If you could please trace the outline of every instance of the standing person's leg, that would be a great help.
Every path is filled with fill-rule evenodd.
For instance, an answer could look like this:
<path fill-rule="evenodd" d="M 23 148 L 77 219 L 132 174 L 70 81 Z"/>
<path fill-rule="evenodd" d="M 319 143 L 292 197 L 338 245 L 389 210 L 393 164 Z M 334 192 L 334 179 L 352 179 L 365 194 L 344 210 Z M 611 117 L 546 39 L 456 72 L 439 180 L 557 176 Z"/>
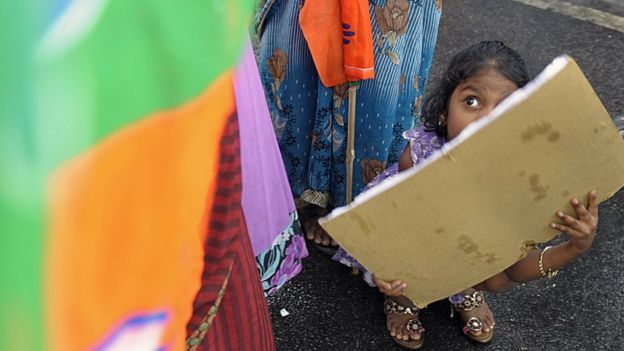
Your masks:
<path fill-rule="evenodd" d="M 330 206 L 331 132 L 331 120 L 332 90 L 323 86 L 320 82 L 311 56 L 299 25 L 298 18 L 302 0 L 268 0 L 261 7 L 257 16 L 258 46 L 258 63 L 273 124 L 293 195 L 300 213 L 301 222 L 308 238 L 319 244 L 326 246 L 336 244 L 318 224 L 317 219 L 327 214 Z"/>
<path fill-rule="evenodd" d="M 316 220 L 327 213 L 328 208 L 345 205 L 346 173 L 345 159 L 348 98 L 345 84 L 328 89 L 321 84 L 298 23 L 298 13 L 303 0 L 267 0 L 257 17 L 259 40 L 259 65 L 275 129 L 293 193 L 299 208 L 307 207 L 301 217 L 308 237 L 322 244 L 334 244 Z M 388 165 L 397 161 L 405 143 L 400 134 L 415 124 L 420 109 L 419 101 L 426 84 L 436 39 L 442 1 L 429 0 L 410 2 L 406 0 L 383 0 L 371 4 L 371 9 L 375 50 L 376 79 L 363 81 L 357 95 L 355 138 L 356 158 L 354 163 L 353 194 L 358 195 L 368 182 L 385 169 Z"/>

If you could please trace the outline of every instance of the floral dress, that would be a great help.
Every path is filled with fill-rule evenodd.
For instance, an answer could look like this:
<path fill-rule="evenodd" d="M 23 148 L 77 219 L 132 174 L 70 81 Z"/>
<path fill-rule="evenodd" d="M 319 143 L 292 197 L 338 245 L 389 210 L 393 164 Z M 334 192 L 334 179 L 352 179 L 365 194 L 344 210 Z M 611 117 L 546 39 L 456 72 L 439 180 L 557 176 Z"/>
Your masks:
<path fill-rule="evenodd" d="M 298 22 L 298 15 L 304 0 L 261 0 L 256 18 L 258 64 L 274 128 L 286 169 L 289 182 L 298 208 L 309 202 L 324 208 L 345 205 L 346 173 L 345 157 L 348 107 L 347 84 L 326 88 L 320 81 Z M 357 91 L 355 130 L 355 155 L 353 181 L 353 195 L 359 194 L 371 180 L 386 169 L 387 165 L 397 162 L 405 145 L 402 132 L 417 125 L 422 93 L 426 86 L 435 45 L 442 6 L 442 0 L 369 0 L 374 47 L 376 78 L 362 82 Z"/>
<path fill-rule="evenodd" d="M 412 161 L 414 165 L 416 165 L 428 158 L 436 151 L 440 149 L 445 142 L 445 139 L 438 136 L 433 132 L 425 131 L 423 127 L 415 129 L 409 130 L 403 133 L 403 138 L 409 142 Z M 371 286 L 375 286 L 373 279 L 372 273 L 369 271 L 340 247 L 332 259 L 348 266 L 358 268 L 363 274 L 364 280 Z M 364 190 L 364 192 L 390 178 L 398 174 L 398 163 L 394 163 L 370 182 Z"/>

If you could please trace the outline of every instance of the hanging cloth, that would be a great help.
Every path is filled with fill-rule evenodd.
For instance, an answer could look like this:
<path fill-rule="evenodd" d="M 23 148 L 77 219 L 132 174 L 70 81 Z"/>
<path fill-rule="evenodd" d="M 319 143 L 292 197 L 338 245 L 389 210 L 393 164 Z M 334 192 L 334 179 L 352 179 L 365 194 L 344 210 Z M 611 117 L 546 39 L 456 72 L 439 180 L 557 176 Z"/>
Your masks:
<path fill-rule="evenodd" d="M 322 83 L 328 88 L 348 81 L 355 81 L 374 78 L 374 53 L 368 0 L 306 0 L 300 13 L 299 22 Z"/>

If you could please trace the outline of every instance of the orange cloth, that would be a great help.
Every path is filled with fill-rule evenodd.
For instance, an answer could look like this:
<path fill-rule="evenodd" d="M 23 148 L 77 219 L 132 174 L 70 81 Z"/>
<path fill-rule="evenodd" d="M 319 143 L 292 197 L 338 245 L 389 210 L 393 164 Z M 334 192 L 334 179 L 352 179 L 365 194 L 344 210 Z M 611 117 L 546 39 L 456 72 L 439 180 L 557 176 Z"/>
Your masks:
<path fill-rule="evenodd" d="M 374 78 L 374 52 L 368 0 L 306 0 L 299 16 L 299 22 L 321 80 L 326 87 L 334 86 L 349 81 L 355 81 Z"/>
<path fill-rule="evenodd" d="M 53 177 L 50 204 L 50 249 L 46 264 L 48 301 L 49 349 L 55 351 L 86 350 L 105 343 L 118 331 L 125 321 L 162 311 L 168 316 L 156 336 L 167 349 L 184 350 L 187 323 L 192 313 L 192 302 L 200 287 L 204 265 L 203 252 L 213 195 L 221 135 L 226 122 L 235 109 L 231 71 L 222 75 L 199 97 L 183 106 L 148 117 L 117 132 L 68 162 Z"/>

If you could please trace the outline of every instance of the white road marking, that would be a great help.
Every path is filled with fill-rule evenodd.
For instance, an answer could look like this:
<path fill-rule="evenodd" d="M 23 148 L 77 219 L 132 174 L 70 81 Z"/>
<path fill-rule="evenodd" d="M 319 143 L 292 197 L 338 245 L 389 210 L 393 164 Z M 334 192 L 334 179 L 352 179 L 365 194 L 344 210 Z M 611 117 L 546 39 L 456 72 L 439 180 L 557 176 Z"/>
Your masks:
<path fill-rule="evenodd" d="M 624 17 L 619 16 L 611 13 L 579 5 L 572 4 L 568 2 L 559 0 L 513 0 L 513 1 L 562 14 L 570 17 L 589 22 L 611 29 L 621 32 L 624 32 Z"/>

